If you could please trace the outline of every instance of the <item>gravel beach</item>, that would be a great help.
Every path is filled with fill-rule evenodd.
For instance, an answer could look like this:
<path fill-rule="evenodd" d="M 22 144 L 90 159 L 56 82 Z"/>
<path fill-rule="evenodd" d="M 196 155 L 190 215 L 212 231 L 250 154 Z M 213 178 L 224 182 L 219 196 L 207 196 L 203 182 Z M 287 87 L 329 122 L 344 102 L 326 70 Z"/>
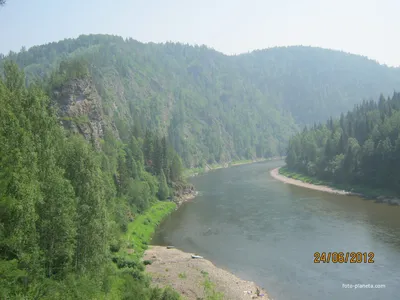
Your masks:
<path fill-rule="evenodd" d="M 334 194 L 345 195 L 352 195 L 353 193 L 342 190 L 338 190 L 327 186 L 310 184 L 311 183 L 306 183 L 299 180 L 293 179 L 279 174 L 279 168 L 276 168 L 272 170 L 271 169 L 270 173 L 272 177 L 282 182 L 302 187 L 315 190 L 326 192 Z"/>
<path fill-rule="evenodd" d="M 146 266 L 146 270 L 152 277 L 152 284 L 163 287 L 168 285 L 172 287 L 182 295 L 184 299 L 194 300 L 201 299 L 206 299 L 205 294 L 204 281 L 208 278 L 215 286 L 215 292 L 223 292 L 223 299 L 232 300 L 253 299 L 272 300 L 268 296 L 265 290 L 259 287 L 253 282 L 246 281 L 239 278 L 227 271 L 217 267 L 211 262 L 203 258 L 197 259 L 192 258 L 192 253 L 187 253 L 174 248 L 168 249 L 164 246 L 150 246 L 144 255 L 144 260 L 152 261 L 152 264 Z M 257 296 L 257 288 L 258 288 L 260 296 Z"/>

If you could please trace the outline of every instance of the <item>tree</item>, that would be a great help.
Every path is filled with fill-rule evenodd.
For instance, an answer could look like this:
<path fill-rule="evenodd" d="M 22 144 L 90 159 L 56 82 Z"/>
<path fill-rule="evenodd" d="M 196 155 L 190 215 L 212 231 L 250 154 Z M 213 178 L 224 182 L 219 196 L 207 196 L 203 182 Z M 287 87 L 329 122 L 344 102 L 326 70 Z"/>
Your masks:
<path fill-rule="evenodd" d="M 145 136 L 143 144 L 143 152 L 146 166 L 147 166 L 150 171 L 154 170 L 153 169 L 153 163 L 152 158 L 153 160 L 154 146 L 154 138 L 152 132 L 149 130 L 147 130 L 145 134 Z"/>
<path fill-rule="evenodd" d="M 163 171 L 164 160 L 167 158 L 164 156 L 163 146 L 160 139 L 156 136 L 155 136 L 153 144 L 154 146 L 152 156 L 153 170 L 154 174 L 158 175 L 162 173 L 160 172 Z"/>
<path fill-rule="evenodd" d="M 169 190 L 164 173 L 161 169 L 161 172 L 159 176 L 159 183 L 158 198 L 161 200 L 165 200 L 168 198 L 169 194 Z"/>
<path fill-rule="evenodd" d="M 183 165 L 182 167 L 182 162 L 180 158 L 176 153 L 173 158 L 171 163 L 170 174 L 171 180 L 172 182 L 176 182 L 180 180 L 182 175 Z"/>
<path fill-rule="evenodd" d="M 77 235 L 76 248 L 74 256 L 74 266 L 77 271 L 82 272 L 99 267 L 104 260 L 107 252 L 107 241 L 106 220 L 107 216 L 103 185 L 99 161 L 92 151 L 89 144 L 79 136 L 72 136 L 66 146 L 66 157 L 65 161 L 66 177 L 73 185 L 77 202 Z"/>
<path fill-rule="evenodd" d="M 163 136 L 161 140 L 161 151 L 162 161 L 162 169 L 164 173 L 166 178 L 169 178 L 169 171 L 168 160 L 171 158 L 169 157 L 168 156 L 168 147 L 167 140 L 165 136 Z"/>

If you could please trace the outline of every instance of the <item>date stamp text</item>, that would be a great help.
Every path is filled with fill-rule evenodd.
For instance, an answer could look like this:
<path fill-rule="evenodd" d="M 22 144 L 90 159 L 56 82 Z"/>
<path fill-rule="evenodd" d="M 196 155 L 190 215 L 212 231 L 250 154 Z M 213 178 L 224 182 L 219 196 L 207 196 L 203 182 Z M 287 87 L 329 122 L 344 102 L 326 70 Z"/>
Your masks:
<path fill-rule="evenodd" d="M 336 263 L 366 263 L 370 264 L 374 263 L 374 259 L 375 255 L 374 252 L 314 252 L 314 263 L 331 263 L 329 262 Z"/>

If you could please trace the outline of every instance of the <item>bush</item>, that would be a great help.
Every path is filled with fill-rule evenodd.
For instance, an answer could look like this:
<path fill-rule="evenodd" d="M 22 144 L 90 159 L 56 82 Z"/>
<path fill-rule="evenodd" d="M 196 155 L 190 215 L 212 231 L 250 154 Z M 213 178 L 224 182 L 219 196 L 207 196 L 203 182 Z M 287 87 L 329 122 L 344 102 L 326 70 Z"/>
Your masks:
<path fill-rule="evenodd" d="M 121 246 L 121 242 L 117 240 L 115 240 L 111 242 L 110 247 L 110 251 L 114 253 L 118 252 L 120 250 Z"/>
<path fill-rule="evenodd" d="M 130 259 L 130 258 L 114 256 L 112 259 L 112 261 L 116 264 L 119 269 L 126 268 L 139 268 L 140 270 L 140 263 L 134 259 Z"/>

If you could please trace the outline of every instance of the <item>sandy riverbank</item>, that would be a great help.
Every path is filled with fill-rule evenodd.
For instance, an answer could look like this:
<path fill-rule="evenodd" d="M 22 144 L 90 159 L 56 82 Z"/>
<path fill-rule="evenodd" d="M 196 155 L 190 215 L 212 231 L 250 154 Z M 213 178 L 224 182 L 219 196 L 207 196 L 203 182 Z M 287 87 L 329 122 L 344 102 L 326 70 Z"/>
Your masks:
<path fill-rule="evenodd" d="M 161 287 L 170 285 L 186 299 L 190 300 L 205 299 L 205 292 L 204 281 L 208 278 L 210 282 L 215 283 L 215 292 L 223 292 L 223 299 L 232 300 L 258 299 L 269 300 L 266 291 L 259 287 L 253 282 L 245 281 L 226 271 L 217 267 L 212 263 L 205 259 L 192 259 L 191 254 L 175 249 L 168 249 L 162 246 L 151 246 L 146 251 L 143 259 L 152 261 L 152 264 L 146 266 L 146 270 L 152 277 L 152 284 L 157 285 Z M 257 287 L 261 295 L 256 295 Z"/>
<path fill-rule="evenodd" d="M 309 184 L 311 183 L 306 183 L 299 180 L 293 179 L 279 174 L 279 169 L 281 168 L 276 168 L 272 170 L 271 169 L 270 173 L 272 177 L 282 182 L 302 187 L 315 190 L 326 192 L 334 194 L 345 195 L 353 195 L 353 193 L 348 191 L 340 190 L 335 189 L 328 186 Z"/>

